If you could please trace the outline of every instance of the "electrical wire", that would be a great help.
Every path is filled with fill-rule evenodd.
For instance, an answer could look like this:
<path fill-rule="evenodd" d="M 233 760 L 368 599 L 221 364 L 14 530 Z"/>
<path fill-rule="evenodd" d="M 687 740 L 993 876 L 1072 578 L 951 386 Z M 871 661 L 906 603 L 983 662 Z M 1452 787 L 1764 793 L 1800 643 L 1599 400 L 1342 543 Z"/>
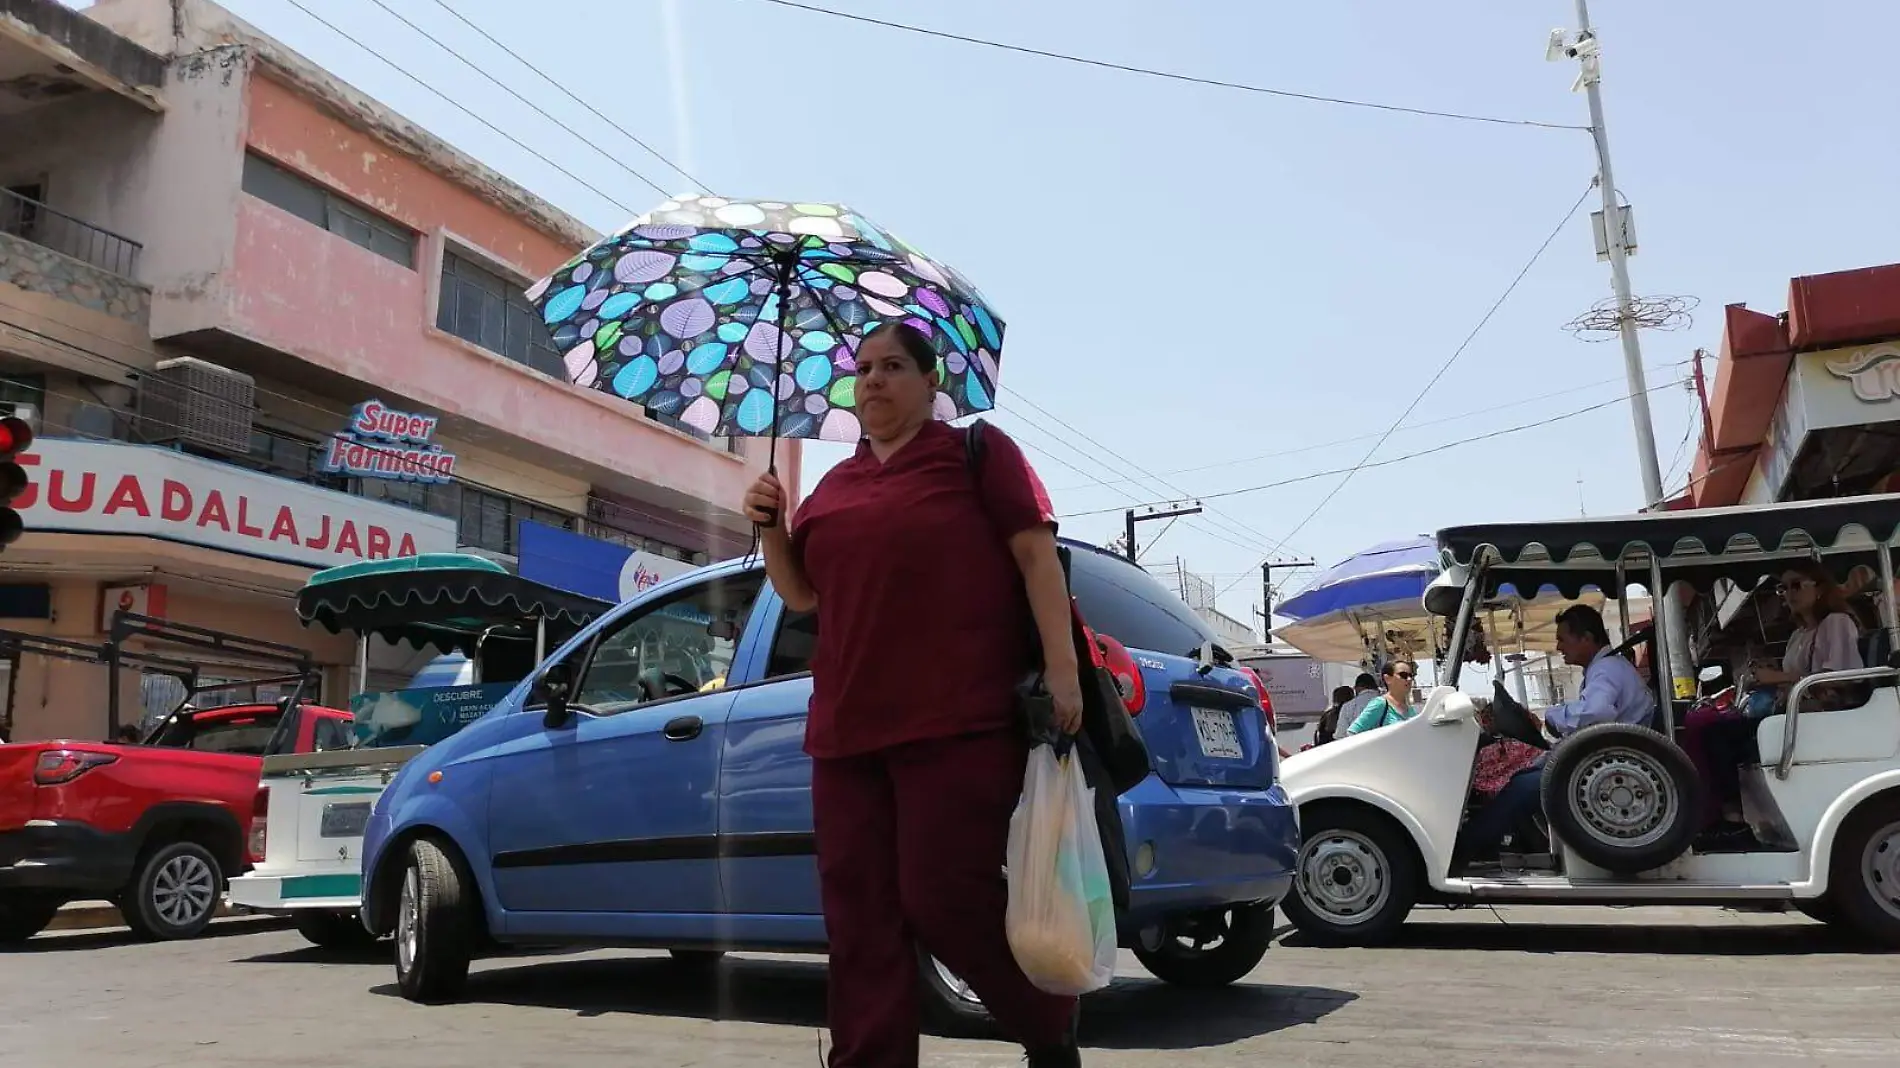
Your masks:
<path fill-rule="evenodd" d="M 0 329 L 10 330 L 47 344 L 53 344 L 124 370 L 135 376 L 148 376 L 152 371 L 0 316 Z M 703 536 L 704 530 L 684 524 L 676 517 L 587 493 L 583 499 L 618 509 L 679 533 Z M 563 511 L 542 502 L 520 498 L 520 494 L 458 474 L 452 477 L 459 485 L 556 511 Z M 257 386 L 256 392 L 267 397 L 273 397 L 333 419 L 336 414 L 305 397 Z M 312 436 L 319 444 L 336 436 L 337 430 L 316 428 L 285 417 L 271 416 L 273 420 L 295 432 Z M 67 323 L 65 329 L 133 351 L 144 352 L 122 340 Z M 514 470 L 524 481 L 550 491 L 549 496 L 570 496 L 566 491 L 527 470 Z M 604 528 L 637 538 L 647 535 L 577 512 L 576 517 Z M 258 428 L 277 440 L 307 445 L 313 443 L 286 433 L 273 433 L 268 427 Z M 202 388 L 181 384 L 177 387 L 217 401 L 226 399 Z M 0 308 L 22 313 L 28 310 L 0 299 Z M 99 398 L 85 399 L 76 395 L 53 393 L 86 403 L 96 403 Z M 374 451 L 388 451 L 369 443 L 359 443 Z"/>
<path fill-rule="evenodd" d="M 1625 375 L 1617 376 L 1565 389 L 1490 405 L 1484 408 L 1408 424 L 1398 429 L 1403 432 L 1463 421 L 1474 417 L 1524 406 L 1538 401 L 1571 395 L 1625 382 Z M 1379 436 L 1378 431 L 1269 453 L 1220 461 L 1213 463 L 1164 471 L 1159 474 L 1171 476 L 1197 473 L 1279 459 L 1375 439 Z M 1666 372 L 1686 365 L 1691 361 L 1685 360 L 1669 364 L 1655 364 L 1644 369 L 1651 374 Z M 1054 488 L 1050 492 L 1066 492 L 1092 488 L 1102 484 L 1096 481 L 1087 485 L 1077 485 Z M 1122 485 L 1136 483 L 1137 479 L 1125 478 L 1110 481 Z"/>
<path fill-rule="evenodd" d="M 700 189 L 712 193 L 712 187 L 601 111 L 591 103 L 545 72 L 488 31 L 454 8 L 445 0 L 432 0 L 438 7 L 501 50 L 573 102 L 643 149 Z M 417 30 L 441 47 L 453 52 L 452 48 L 426 32 Z M 382 7 L 381 0 L 374 0 Z"/>
<path fill-rule="evenodd" d="M 917 26 L 790 0 L 763 0 L 778 6 L 939 39 L 1112 71 L 1184 83 L 1303 101 L 1466 122 L 1570 131 L 1588 131 L 1591 127 L 1422 108 L 1272 88 L 1227 80 L 1148 68 L 1052 51 Z"/>
<path fill-rule="evenodd" d="M 1426 449 L 1370 463 L 1363 462 L 1351 467 L 1315 472 L 1266 483 L 1201 494 L 1199 499 L 1222 499 L 1256 493 L 1326 477 L 1385 467 L 1436 454 L 1458 447 L 1549 426 L 1587 414 L 1626 403 L 1631 397 L 1623 396 L 1565 413 L 1539 420 L 1451 441 Z M 1058 518 L 1074 518 L 1110 514 L 1118 509 L 1100 509 L 1067 514 Z M 1645 388 L 1643 392 L 1650 393 L 1681 385 L 1679 380 Z M 1257 567 L 1253 571 L 1240 573 L 1244 575 L 1257 573 Z"/>
<path fill-rule="evenodd" d="M 1086 461 L 1100 466 L 1105 470 L 1112 470 L 1107 464 L 1065 439 L 1026 421 L 1025 417 L 1004 407 L 999 407 L 999 411 L 1025 420 L 1024 426 L 1018 428 L 1014 437 L 1019 445 L 1062 466 L 1084 478 L 1095 479 L 1097 484 L 1109 489 L 1130 505 L 1142 505 L 1142 501 L 1125 490 L 1104 484 L 1094 475 L 1024 436 L 1023 431 L 1027 429 L 1061 446 Z M 1250 542 L 1238 541 L 1214 529 L 1202 529 L 1201 532 L 1210 538 L 1245 552 L 1252 552 L 1255 546 Z M 1122 511 L 1121 506 L 1109 511 Z"/>
<path fill-rule="evenodd" d="M 444 51 L 455 57 L 458 61 L 476 70 L 491 82 L 495 84 L 577 139 L 588 143 L 590 148 L 606 156 L 618 166 L 640 180 L 664 194 L 665 191 L 638 172 L 627 166 L 616 158 L 598 149 L 583 135 L 501 81 L 450 45 L 392 9 L 381 0 L 370 0 L 375 4 Z M 560 89 L 565 94 L 604 120 L 673 169 L 699 185 L 703 189 L 711 190 L 710 186 L 689 173 L 658 150 L 616 124 L 569 91 L 558 82 L 524 57 L 496 39 L 489 33 L 460 14 L 442 0 L 433 1 L 450 14 L 505 51 L 519 63 L 526 67 L 539 77 Z M 371 55 L 386 63 L 391 63 L 388 59 L 341 30 L 331 23 L 312 12 L 297 0 L 285 0 L 311 16 Z M 1222 524 L 1229 536 L 1237 534 L 1241 539 L 1266 538 L 1261 532 L 1247 529 L 1242 525 L 1228 519 Z M 1243 542 L 1237 542 L 1231 536 L 1225 537 L 1205 527 L 1191 522 L 1190 525 L 1245 551 L 1251 551 L 1252 546 Z M 1016 396 L 1050 418 L 1078 433 L 1073 426 L 1065 422 L 1022 394 L 1017 392 Z M 1108 450 L 1111 454 L 1134 467 L 1133 462 Z M 579 180 L 577 176 L 558 167 L 571 178 Z M 603 196 L 608 196 L 595 187 L 588 186 Z M 491 124 L 477 118 L 491 128 L 501 132 Z M 431 87 L 425 86 L 438 95 L 443 95 Z M 1089 477 L 1086 473 L 1078 470 L 1078 474 Z M 1096 441 L 1098 447 L 1107 448 Z M 1097 479 L 1098 485 L 1102 481 Z"/>
<path fill-rule="evenodd" d="M 1373 456 L 1398 429 L 1469 347 L 1530 273 L 1597 187 L 1597 181 L 1594 177 L 1584 190 L 1458 346 L 1440 365 L 1423 387 L 1415 393 L 1406 407 L 1366 453 L 1359 464 L 1344 470 L 1340 480 L 1292 530 L 1282 544 L 1297 536 L 1344 488 L 1358 471 L 1368 466 Z M 1222 596 L 1239 583 L 1235 583 L 1221 591 Z"/>
<path fill-rule="evenodd" d="M 1007 390 L 1010 395 L 1109 456 L 1119 461 L 1139 474 L 1147 477 L 1172 495 L 1186 495 L 1181 487 L 1156 476 L 1144 467 L 1084 432 L 1019 391 Z M 1208 510 L 1209 516 L 1220 516 L 1224 521 L 1222 525 L 1228 534 L 1250 540 L 1257 539 L 1263 543 L 1272 541 L 1267 535 L 1235 520 L 1227 518 L 1216 510 Z M 1210 534 L 1206 527 L 1189 520 L 1189 527 Z"/>
<path fill-rule="evenodd" d="M 283 0 L 315 21 L 458 110 L 473 120 L 549 166 L 631 216 L 639 215 L 638 211 L 548 157 L 477 113 L 467 105 L 434 86 L 415 73 L 371 47 L 310 8 L 300 0 Z M 664 196 L 671 195 L 666 189 L 642 177 L 643 182 Z"/>

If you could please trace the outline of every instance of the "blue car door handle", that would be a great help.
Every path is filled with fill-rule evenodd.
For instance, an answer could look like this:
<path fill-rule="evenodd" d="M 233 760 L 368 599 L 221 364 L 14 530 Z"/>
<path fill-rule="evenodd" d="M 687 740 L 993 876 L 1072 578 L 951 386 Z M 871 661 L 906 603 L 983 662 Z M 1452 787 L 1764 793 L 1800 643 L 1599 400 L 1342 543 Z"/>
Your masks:
<path fill-rule="evenodd" d="M 663 736 L 670 741 L 685 741 L 695 739 L 701 734 L 704 724 L 701 718 L 695 715 L 684 715 L 668 721 L 663 728 Z"/>

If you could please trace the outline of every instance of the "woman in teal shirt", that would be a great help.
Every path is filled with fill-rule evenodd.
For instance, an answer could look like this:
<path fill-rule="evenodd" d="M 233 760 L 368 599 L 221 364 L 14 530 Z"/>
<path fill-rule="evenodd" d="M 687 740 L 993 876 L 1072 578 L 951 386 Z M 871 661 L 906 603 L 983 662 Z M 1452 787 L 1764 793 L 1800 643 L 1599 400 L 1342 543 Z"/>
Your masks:
<path fill-rule="evenodd" d="M 1367 704 L 1345 732 L 1349 736 L 1403 721 L 1417 714 L 1411 705 L 1411 694 L 1416 673 L 1416 665 L 1412 660 L 1401 659 L 1388 662 L 1383 671 L 1384 693 Z"/>

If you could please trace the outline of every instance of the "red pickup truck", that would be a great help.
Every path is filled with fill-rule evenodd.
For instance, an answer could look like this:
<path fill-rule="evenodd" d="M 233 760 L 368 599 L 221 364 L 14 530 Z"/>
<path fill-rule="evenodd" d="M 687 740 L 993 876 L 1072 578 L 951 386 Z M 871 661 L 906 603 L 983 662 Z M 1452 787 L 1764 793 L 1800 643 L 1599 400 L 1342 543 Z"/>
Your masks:
<path fill-rule="evenodd" d="M 43 930 L 66 901 L 104 898 L 117 906 L 133 932 L 151 939 L 183 939 L 200 933 L 216 914 L 228 878 L 251 867 L 247 843 L 264 754 L 348 748 L 352 738 L 349 712 L 299 703 L 294 696 L 276 704 L 245 704 L 175 712 L 141 744 L 53 741 L 0 745 L 0 944 L 20 943 Z"/>

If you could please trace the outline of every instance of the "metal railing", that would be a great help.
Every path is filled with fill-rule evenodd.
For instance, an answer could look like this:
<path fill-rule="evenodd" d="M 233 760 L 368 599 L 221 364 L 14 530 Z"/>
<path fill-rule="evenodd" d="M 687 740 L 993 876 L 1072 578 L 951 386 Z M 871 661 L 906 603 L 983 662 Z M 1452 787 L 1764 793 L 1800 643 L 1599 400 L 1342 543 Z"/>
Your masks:
<path fill-rule="evenodd" d="M 88 223 L 9 190 L 0 189 L 0 231 L 53 250 L 129 280 L 135 280 L 138 258 L 143 249 L 140 243 Z"/>
<path fill-rule="evenodd" d="M 1828 672 L 1806 676 L 1793 684 L 1788 697 L 1782 749 L 1775 770 L 1776 777 L 1783 780 L 1788 778 L 1795 760 L 1795 752 L 1800 716 L 1800 702 L 1809 688 L 1816 685 L 1892 679 L 1900 675 L 1900 671 L 1889 666 Z"/>

